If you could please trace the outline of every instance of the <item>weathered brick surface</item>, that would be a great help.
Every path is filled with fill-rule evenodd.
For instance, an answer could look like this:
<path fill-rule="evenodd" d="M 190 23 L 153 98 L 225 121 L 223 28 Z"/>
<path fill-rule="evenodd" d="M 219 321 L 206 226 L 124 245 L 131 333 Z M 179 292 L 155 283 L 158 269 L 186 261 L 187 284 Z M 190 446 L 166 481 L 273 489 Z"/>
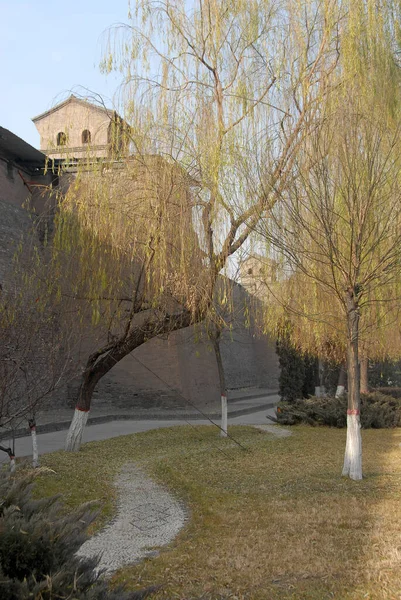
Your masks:
<path fill-rule="evenodd" d="M 0 157 L 0 201 L 9 203 L 19 208 L 30 200 L 31 195 L 25 183 L 19 174 L 20 169 L 10 164 L 5 160 Z M 28 173 L 21 172 L 25 179 L 29 179 Z"/>
<path fill-rule="evenodd" d="M 0 157 L 0 282 L 3 281 L 6 271 L 10 268 L 12 258 L 24 232 L 31 228 L 37 216 L 41 214 L 45 207 L 49 208 L 51 200 L 48 187 L 52 179 L 51 173 L 37 175 L 13 163 L 8 163 L 4 157 Z M 38 230 L 45 226 L 44 218 Z"/>
<path fill-rule="evenodd" d="M 24 231 L 26 231 L 31 227 L 32 223 L 30 216 L 26 211 L 12 204 L 7 203 L 0 200 L 0 282 L 4 287 L 6 274 L 12 266 L 12 259 Z"/>
<path fill-rule="evenodd" d="M 218 406 L 219 398 L 218 373 L 214 354 L 199 326 L 172 333 L 168 339 L 152 339 L 121 361 L 99 384 L 93 400 L 120 408 L 131 406 L 146 407 L 188 407 L 186 399 L 200 408 Z M 253 329 L 248 329 L 242 324 L 238 324 L 232 332 L 226 331 L 222 334 L 221 350 L 229 389 L 249 387 L 277 388 L 278 368 L 274 345 L 266 336 L 257 337 Z M 15 247 L 23 231 L 29 228 L 32 222 L 27 212 L 9 203 L 0 202 L 0 282 L 9 267 Z M 59 390 L 52 400 L 60 406 L 74 403 L 78 380 L 70 384 L 69 389 Z M 236 290 L 237 302 L 245 292 L 239 285 Z"/>
<path fill-rule="evenodd" d="M 188 406 L 188 402 L 204 408 L 218 406 L 220 398 L 218 372 L 214 353 L 201 326 L 197 326 L 175 332 L 166 339 L 154 339 L 139 348 L 119 363 L 99 385 L 96 397 L 101 401 L 110 401 L 122 408 L 133 403 L 138 406 L 166 406 L 172 403 L 176 406 Z M 258 335 L 255 327 L 246 328 L 242 318 L 237 317 L 237 321 L 232 331 L 225 330 L 222 335 L 221 350 L 228 390 L 248 387 L 278 389 L 278 363 L 274 343 L 267 336 Z M 240 286 L 235 286 L 234 298 L 238 307 L 243 302 L 247 292 Z"/>
<path fill-rule="evenodd" d="M 188 401 L 202 408 L 218 406 L 219 395 L 218 375 L 215 356 L 202 328 L 198 326 L 175 332 L 166 339 L 152 339 L 123 360 L 101 381 L 95 394 L 95 402 L 109 404 L 121 408 L 128 406 L 153 407 L 186 407 Z M 266 336 L 257 336 L 255 327 L 245 328 L 244 317 L 238 319 L 232 331 L 225 331 L 222 337 L 221 348 L 228 389 L 236 389 L 246 387 L 277 388 L 278 366 L 274 345 Z M 17 172 L 13 179 L 7 169 L 7 164 L 0 160 L 0 281 L 3 279 L 21 235 L 31 224 L 30 215 L 21 208 L 30 192 Z M 106 123 L 105 116 L 98 112 L 99 122 L 89 121 L 84 109 L 79 116 L 75 111 L 70 113 L 59 111 L 52 113 L 51 125 L 47 129 L 43 126 L 41 147 L 45 147 L 58 131 L 62 131 L 71 124 L 71 143 L 81 143 L 79 136 L 84 128 L 90 128 L 97 143 L 104 140 Z M 70 382 L 68 389 L 59 390 L 51 401 L 61 406 L 74 402 L 79 381 Z M 235 286 L 235 304 L 240 314 L 246 292 L 239 286 Z M 71 180 L 72 175 L 62 177 L 60 189 Z M 93 340 L 88 340 L 87 349 L 93 345 Z"/>
<path fill-rule="evenodd" d="M 94 397 L 96 402 L 111 404 L 119 408 L 133 406 L 146 408 L 161 407 L 187 407 L 192 403 L 201 408 L 211 408 L 219 404 L 220 398 L 218 374 L 214 352 L 206 341 L 195 341 L 194 327 L 172 333 L 168 339 L 152 339 L 118 363 L 108 375 L 101 380 Z M 238 328 L 233 335 L 223 334 L 221 348 L 228 389 L 249 387 L 277 389 L 278 367 L 274 346 L 266 336 L 259 339 L 253 337 L 250 331 Z M 69 402 L 75 401 L 72 393 Z M 59 401 L 63 404 L 66 400 L 61 397 Z"/>

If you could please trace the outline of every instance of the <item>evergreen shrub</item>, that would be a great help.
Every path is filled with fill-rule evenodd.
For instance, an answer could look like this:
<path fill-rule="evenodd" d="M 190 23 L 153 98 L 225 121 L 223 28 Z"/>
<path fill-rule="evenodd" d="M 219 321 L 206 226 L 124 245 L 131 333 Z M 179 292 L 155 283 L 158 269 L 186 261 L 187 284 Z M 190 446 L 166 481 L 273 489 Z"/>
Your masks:
<path fill-rule="evenodd" d="M 392 361 L 373 362 L 369 361 L 369 383 L 372 388 L 376 388 L 401 387 L 401 361 L 391 362 Z"/>
<path fill-rule="evenodd" d="M 31 492 L 33 476 L 18 477 L 18 470 L 15 477 L 4 471 L 0 471 L 0 600 L 132 600 L 147 597 L 151 591 L 137 592 L 128 592 L 121 588 L 111 590 L 107 583 L 96 570 L 98 559 L 89 559 L 77 557 L 76 552 L 87 537 L 87 527 L 94 521 L 95 513 L 91 505 L 85 504 L 67 515 L 58 496 L 39 500 L 32 498 Z"/>
<path fill-rule="evenodd" d="M 380 387 L 375 390 L 375 391 L 385 395 L 390 396 L 396 399 L 401 399 L 401 387 Z"/>
<path fill-rule="evenodd" d="M 315 392 L 316 358 L 303 354 L 295 347 L 291 343 L 285 334 L 280 336 L 276 343 L 276 352 L 278 356 L 280 369 L 279 382 L 279 395 L 282 400 L 292 403 L 301 398 L 306 398 Z"/>
<path fill-rule="evenodd" d="M 308 399 L 300 400 L 291 403 L 282 401 L 278 404 L 276 411 L 277 416 L 275 420 L 281 425 L 292 425 L 300 423 L 307 423 L 313 426 L 322 425 L 341 428 L 346 427 L 347 421 L 347 396 L 339 398 L 329 397 L 312 397 Z M 401 426 L 401 399 L 391 397 L 378 392 L 374 392 L 361 395 L 361 428 L 388 428 Z"/>

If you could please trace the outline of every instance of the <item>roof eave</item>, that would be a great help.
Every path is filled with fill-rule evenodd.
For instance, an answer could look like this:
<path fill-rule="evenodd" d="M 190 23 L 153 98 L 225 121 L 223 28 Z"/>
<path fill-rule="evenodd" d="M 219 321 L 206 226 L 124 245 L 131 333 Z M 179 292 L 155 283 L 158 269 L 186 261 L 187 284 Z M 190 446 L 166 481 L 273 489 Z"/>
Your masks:
<path fill-rule="evenodd" d="M 65 100 L 55 106 L 44 112 L 30 119 L 35 123 L 55 112 L 68 104 L 72 102 L 77 102 L 88 106 L 96 110 L 101 111 L 111 116 L 115 111 L 101 106 L 98 106 L 87 101 L 79 98 L 73 95 L 71 95 Z"/>

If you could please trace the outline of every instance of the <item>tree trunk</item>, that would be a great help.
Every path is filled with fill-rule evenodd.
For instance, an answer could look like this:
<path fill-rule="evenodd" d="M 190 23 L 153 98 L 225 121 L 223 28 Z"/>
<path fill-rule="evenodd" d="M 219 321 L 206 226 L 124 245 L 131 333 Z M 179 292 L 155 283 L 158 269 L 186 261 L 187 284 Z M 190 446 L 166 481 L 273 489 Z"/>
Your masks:
<path fill-rule="evenodd" d="M 316 397 L 324 397 L 325 395 L 325 388 L 323 384 L 323 379 L 324 367 L 322 359 L 319 356 L 318 361 L 318 365 L 316 377 L 315 394 Z"/>
<path fill-rule="evenodd" d="M 10 472 L 15 472 L 16 468 L 16 466 L 15 455 L 10 455 Z"/>
<path fill-rule="evenodd" d="M 97 383 L 100 378 L 97 378 L 93 375 L 89 374 L 82 383 L 79 391 L 79 395 L 70 427 L 68 431 L 65 446 L 65 450 L 75 452 L 79 451 L 82 441 L 84 431 L 89 415 L 93 393 Z"/>
<path fill-rule="evenodd" d="M 221 356 L 220 347 L 220 330 L 213 339 L 213 345 L 215 353 L 219 376 L 219 381 L 221 401 L 221 431 L 220 433 L 222 437 L 227 437 L 228 417 L 227 406 L 227 402 L 226 387 L 224 369 Z"/>
<path fill-rule="evenodd" d="M 67 436 L 65 446 L 65 450 L 75 452 L 79 451 L 81 446 L 84 431 L 89 415 L 89 411 L 84 411 L 76 407 L 74 413 L 73 417 Z"/>
<path fill-rule="evenodd" d="M 346 375 L 346 367 L 342 364 L 340 368 L 338 382 L 335 395 L 335 398 L 339 398 L 343 397 L 345 393 Z"/>
<path fill-rule="evenodd" d="M 83 380 L 80 388 L 78 400 L 75 409 L 73 418 L 67 435 L 65 447 L 65 451 L 79 451 L 82 441 L 84 429 L 88 419 L 93 393 L 99 380 L 110 371 L 115 365 L 132 351 L 147 341 L 159 335 L 171 332 L 188 326 L 193 322 L 202 320 L 184 309 L 181 313 L 173 314 L 167 314 L 162 318 L 149 317 L 147 321 L 138 326 L 133 328 L 125 335 L 92 354 L 88 359 L 83 375 Z"/>
<path fill-rule="evenodd" d="M 368 378 L 368 358 L 364 356 L 360 360 L 360 394 L 364 393 L 365 394 L 369 393 Z"/>
<path fill-rule="evenodd" d="M 31 434 L 32 446 L 32 464 L 33 468 L 37 468 L 39 465 L 38 444 L 37 442 L 36 423 L 34 419 L 30 420 L 29 421 L 29 425 Z"/>
<path fill-rule="evenodd" d="M 342 476 L 348 476 L 354 480 L 358 480 L 362 479 L 362 447 L 360 425 L 360 396 L 359 373 L 358 348 L 359 324 L 359 311 L 353 291 L 348 291 L 347 296 L 348 340 L 347 344 L 348 374 L 348 399 L 347 422 L 347 433 L 346 446 Z"/>

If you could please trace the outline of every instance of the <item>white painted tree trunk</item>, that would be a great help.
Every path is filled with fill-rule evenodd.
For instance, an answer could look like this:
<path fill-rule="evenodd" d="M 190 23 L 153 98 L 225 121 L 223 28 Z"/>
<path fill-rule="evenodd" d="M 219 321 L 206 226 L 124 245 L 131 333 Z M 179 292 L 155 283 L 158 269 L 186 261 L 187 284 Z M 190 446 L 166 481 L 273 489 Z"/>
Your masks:
<path fill-rule="evenodd" d="M 315 396 L 318 397 L 323 397 L 326 395 L 325 390 L 323 383 L 324 367 L 322 359 L 319 356 L 318 361 L 318 382 L 317 380 L 318 385 L 315 385 Z"/>
<path fill-rule="evenodd" d="M 340 398 L 344 396 L 345 392 L 345 387 L 347 378 L 346 367 L 343 365 L 341 365 L 339 373 L 338 381 L 335 396 L 335 398 Z"/>
<path fill-rule="evenodd" d="M 10 472 L 15 472 L 16 469 L 16 465 L 15 456 L 11 455 L 13 456 L 10 456 Z"/>
<path fill-rule="evenodd" d="M 32 464 L 35 469 L 39 466 L 39 461 L 38 448 L 37 437 L 36 428 L 34 425 L 31 429 L 32 451 Z"/>
<path fill-rule="evenodd" d="M 67 436 L 65 446 L 66 451 L 76 452 L 80 449 L 82 442 L 83 433 L 89 416 L 89 411 L 85 411 L 75 408 L 74 414 Z"/>
<path fill-rule="evenodd" d="M 340 398 L 344 396 L 345 392 L 345 386 L 343 385 L 337 385 L 335 396 L 335 398 Z"/>
<path fill-rule="evenodd" d="M 347 476 L 354 480 L 362 480 L 362 446 L 359 411 L 347 410 L 347 432 L 346 445 L 342 475 Z"/>
<path fill-rule="evenodd" d="M 228 419 L 227 408 L 227 398 L 225 395 L 221 395 L 221 429 L 220 433 L 222 437 L 227 437 L 227 423 Z"/>

